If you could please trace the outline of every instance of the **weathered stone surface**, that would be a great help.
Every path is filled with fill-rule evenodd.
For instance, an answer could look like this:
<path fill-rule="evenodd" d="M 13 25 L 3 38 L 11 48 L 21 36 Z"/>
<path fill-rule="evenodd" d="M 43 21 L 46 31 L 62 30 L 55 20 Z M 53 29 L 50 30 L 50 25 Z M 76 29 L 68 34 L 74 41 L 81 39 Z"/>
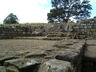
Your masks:
<path fill-rule="evenodd" d="M 6 68 L 4 66 L 0 66 L 0 72 L 6 72 Z"/>
<path fill-rule="evenodd" d="M 30 36 L 28 37 L 33 36 L 42 36 L 45 30 L 43 25 L 37 26 L 26 25 L 22 26 L 24 25 L 20 26 L 22 25 L 16 25 L 18 26 L 12 25 L 13 26 L 10 25 L 8 26 L 1 26 L 0 29 L 0 39 L 9 39 L 17 37 L 26 37 Z"/>
<path fill-rule="evenodd" d="M 74 72 L 81 72 L 80 69 L 81 71 L 81 67 L 82 63 L 81 65 L 82 59 L 82 54 L 77 53 L 74 51 L 75 52 L 69 51 L 65 51 L 64 53 L 60 54 L 59 54 L 54 58 L 61 60 L 71 62 L 71 63 L 73 67 Z"/>
<path fill-rule="evenodd" d="M 47 37 L 62 37 L 66 36 L 66 33 L 60 32 L 51 32 L 53 33 L 48 33 Z"/>
<path fill-rule="evenodd" d="M 6 72 L 21 72 L 14 66 L 9 66 L 7 67 L 6 68 Z"/>
<path fill-rule="evenodd" d="M 96 40 L 87 40 L 87 44 L 86 42 L 87 46 L 87 47 L 85 51 L 85 55 L 83 56 L 96 59 Z"/>
<path fill-rule="evenodd" d="M 64 37 L 45 37 L 41 39 L 45 40 L 61 40 L 66 38 Z"/>
<path fill-rule="evenodd" d="M 62 51 L 64 52 L 60 51 L 58 53 L 60 54 L 56 55 L 56 59 L 67 61 L 72 62 L 77 62 L 73 60 L 77 60 L 79 55 L 78 53 L 74 52 L 73 53 L 70 49 L 70 51 Z"/>
<path fill-rule="evenodd" d="M 17 44 L 19 40 L 18 40 L 16 44 L 18 49 L 14 48 L 16 50 L 16 53 L 19 53 L 20 55 L 21 56 L 17 55 L 15 55 L 20 57 L 22 58 L 14 59 L 9 60 L 9 59 L 4 61 L 4 66 L 6 67 L 7 71 L 16 72 L 38 72 L 38 68 L 39 68 L 39 72 L 81 72 L 82 61 L 83 51 L 85 45 L 85 41 L 83 40 L 79 40 L 67 39 L 63 39 L 65 40 L 56 41 L 53 43 L 52 44 L 50 41 L 46 42 L 46 45 L 45 43 L 45 39 L 44 41 L 43 39 L 44 43 L 40 43 L 41 39 L 39 42 L 37 39 L 36 43 L 38 42 L 40 44 L 37 44 L 36 45 L 33 40 L 31 43 L 31 39 L 29 42 L 27 42 L 27 39 L 26 42 L 23 44 L 28 43 L 30 43 L 30 44 L 30 48 L 26 48 L 27 49 L 22 48 L 26 45 L 24 45 L 22 46 L 21 44 Z M 69 63 L 67 67 L 67 65 L 66 62 Z M 0 56 L 2 56 L 4 55 L 0 52 L 2 55 Z M 24 40 L 21 42 L 18 43 L 22 43 Z M 20 50 L 21 47 L 23 50 Z M 35 44 L 32 46 L 31 44 Z M 25 46 L 27 47 L 29 45 Z M 69 70 L 72 69 L 72 71 Z M 50 42 L 51 43 L 47 43 L 49 42 Z M 12 48 L 11 50 L 14 49 Z M 12 41 L 11 43 L 13 43 Z M 10 46 L 12 47 L 12 45 Z M 13 48 L 14 46 L 15 46 L 14 44 Z"/>
<path fill-rule="evenodd" d="M 78 24 L 74 25 L 73 25 L 72 29 L 73 27 L 73 31 L 71 31 L 71 37 L 77 39 L 87 39 L 85 38 L 90 39 L 96 39 L 96 19 L 84 19 L 86 20 L 82 20 L 76 23 Z"/>
<path fill-rule="evenodd" d="M 96 40 L 87 40 L 86 43 L 88 46 L 96 46 Z"/>
<path fill-rule="evenodd" d="M 37 57 L 43 57 L 47 55 L 48 54 L 44 51 L 36 50 L 38 51 L 36 51 L 29 53 L 25 56 L 26 58 Z"/>
<path fill-rule="evenodd" d="M 82 72 L 96 72 L 96 40 L 87 40 L 86 42 L 87 46 L 85 50 L 85 51 L 82 63 L 83 64 L 82 67 L 83 67 Z"/>
<path fill-rule="evenodd" d="M 22 59 L 17 59 L 5 61 L 4 65 L 8 67 L 7 70 L 8 68 L 9 72 L 11 67 L 10 66 L 14 67 L 13 66 L 17 68 L 17 70 L 19 70 L 21 72 L 36 72 L 38 69 L 38 67 L 42 61 L 41 59 L 26 59 L 20 58 Z M 16 70 L 15 68 L 14 71 Z"/>
<path fill-rule="evenodd" d="M 70 63 L 71 62 L 64 61 L 53 59 L 54 60 L 50 60 L 48 61 L 43 63 L 40 68 L 38 72 L 72 72 L 72 67 Z"/>
<path fill-rule="evenodd" d="M 77 43 L 78 44 L 79 42 L 80 45 L 79 46 L 81 46 L 83 45 L 80 44 L 85 44 L 84 43 L 85 41 L 84 40 L 80 40 L 68 39 L 64 39 L 62 40 L 57 42 L 54 46 L 58 48 L 72 48 L 70 49 L 74 48 L 75 45 L 76 47 L 75 46 L 75 50 L 78 46 L 76 46 Z"/>
<path fill-rule="evenodd" d="M 3 65 L 4 63 L 4 61 L 14 59 L 19 58 L 16 56 L 4 56 L 0 58 L 0 65 Z"/>
<path fill-rule="evenodd" d="M 64 36 L 66 36 L 66 34 L 60 34 L 59 32 L 65 32 L 65 30 L 67 23 L 57 23 L 59 24 L 55 23 L 57 24 L 52 24 L 38 25 L 40 24 L 33 26 L 35 25 L 29 25 L 31 24 L 26 25 L 28 24 L 24 25 L 19 25 L 19 24 L 15 26 L 15 25 L 10 26 L 12 25 L 2 26 L 0 26 L 0 39 L 9 39 L 19 37 L 26 37 L 39 36 L 44 36 L 51 32 L 53 32 L 53 36 L 55 32 L 58 32 L 59 34 L 54 35 L 57 36 L 61 36 L 59 37 Z"/>
<path fill-rule="evenodd" d="M 85 56 L 88 57 L 96 59 L 96 46 L 88 46 L 85 52 Z"/>
<path fill-rule="evenodd" d="M 57 42 L 55 46 L 59 49 L 59 52 L 58 50 L 55 58 L 60 60 L 67 61 L 71 62 L 71 63 L 73 67 L 74 72 L 80 72 L 81 68 L 82 57 L 84 53 L 83 52 L 84 47 L 85 45 L 85 41 L 83 40 L 84 41 L 80 40 L 82 41 L 78 40 L 73 40 L 67 39 L 69 40 L 63 40 L 59 42 Z"/>

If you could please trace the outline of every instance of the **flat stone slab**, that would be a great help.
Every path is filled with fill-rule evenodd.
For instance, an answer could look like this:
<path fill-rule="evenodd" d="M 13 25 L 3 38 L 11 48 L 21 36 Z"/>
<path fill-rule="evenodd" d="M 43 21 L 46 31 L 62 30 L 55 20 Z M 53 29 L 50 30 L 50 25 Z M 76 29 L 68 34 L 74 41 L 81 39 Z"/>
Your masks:
<path fill-rule="evenodd" d="M 72 46 L 77 44 L 81 44 L 79 46 L 82 46 L 82 44 L 85 44 L 85 41 L 83 40 L 79 40 L 69 39 L 65 39 L 57 42 L 56 43 L 54 46 L 58 48 L 73 48 Z M 78 45 L 76 48 L 75 46 L 75 49 L 78 47 Z"/>
<path fill-rule="evenodd" d="M 6 72 L 6 68 L 4 66 L 0 66 L 0 72 Z"/>
<path fill-rule="evenodd" d="M 7 60 L 9 60 L 18 58 L 18 56 L 4 56 L 0 58 L 0 65 L 4 65 L 2 64 Z"/>
<path fill-rule="evenodd" d="M 43 57 L 47 55 L 47 53 L 43 50 L 44 51 L 38 50 L 31 52 L 26 55 L 25 57 L 27 58 L 31 58 L 34 57 L 32 58 L 37 57 Z"/>
<path fill-rule="evenodd" d="M 42 40 L 61 40 L 66 38 L 64 37 L 45 37 L 47 38 L 42 38 Z"/>
<path fill-rule="evenodd" d="M 20 72 L 16 67 L 12 66 L 8 66 L 7 68 L 6 66 L 6 72 Z"/>
<path fill-rule="evenodd" d="M 84 56 L 89 58 L 96 59 L 96 40 L 88 40 L 86 41 L 87 47 L 88 48 L 86 48 Z"/>
<path fill-rule="evenodd" d="M 46 62 L 43 63 L 39 69 L 39 71 L 37 72 L 72 72 L 72 67 L 70 63 L 71 62 L 64 61 L 53 59 L 51 60 L 50 60 Z"/>
<path fill-rule="evenodd" d="M 73 67 L 74 71 L 75 72 L 82 72 L 80 71 L 81 69 L 81 63 L 82 59 L 83 51 L 85 48 L 85 40 L 77 40 L 69 39 L 65 39 L 67 40 L 63 40 L 56 43 L 55 47 L 59 48 L 57 49 L 59 50 L 55 52 L 56 54 L 55 58 L 59 60 L 67 61 L 71 63 Z"/>
<path fill-rule="evenodd" d="M 66 39 L 65 41 L 61 41 L 61 43 L 59 42 L 60 43 L 56 42 L 58 43 L 56 47 L 60 49 L 61 47 L 61 50 L 59 51 L 57 51 L 56 55 L 57 54 L 55 58 L 61 60 L 70 61 L 71 62 L 75 60 L 77 60 L 77 58 L 81 55 L 82 57 L 82 54 L 80 54 L 84 51 L 83 50 L 85 43 L 85 41 L 73 40 L 69 40 L 67 41 Z"/>
<path fill-rule="evenodd" d="M 60 60 L 72 62 L 75 60 L 77 60 L 76 57 L 77 59 L 80 54 L 75 52 L 72 52 L 71 50 L 69 51 L 59 51 L 55 58 Z"/>
<path fill-rule="evenodd" d="M 87 45 L 92 45 L 90 46 L 95 45 L 96 45 L 96 40 L 87 40 L 86 43 L 87 41 Z"/>
<path fill-rule="evenodd" d="M 96 58 L 96 46 L 88 46 L 85 52 L 85 57 Z"/>
<path fill-rule="evenodd" d="M 14 66 L 18 68 L 18 69 L 22 69 L 26 68 L 30 66 L 39 65 L 40 64 L 42 60 L 40 59 L 31 59 L 22 58 L 18 59 L 10 60 L 4 62 L 4 65 L 7 66 Z"/>

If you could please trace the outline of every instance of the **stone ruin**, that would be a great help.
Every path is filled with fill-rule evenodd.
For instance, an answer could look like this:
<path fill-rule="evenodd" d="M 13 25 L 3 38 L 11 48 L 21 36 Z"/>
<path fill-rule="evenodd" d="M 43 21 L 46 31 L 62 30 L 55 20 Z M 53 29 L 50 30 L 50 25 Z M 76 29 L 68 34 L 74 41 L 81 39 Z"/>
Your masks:
<path fill-rule="evenodd" d="M 71 32 L 72 38 L 79 39 L 88 39 L 86 38 L 91 39 L 95 39 L 96 37 L 96 19 L 85 19 L 87 20 L 82 20 L 80 21 L 72 27 L 73 31 Z"/>
<path fill-rule="evenodd" d="M 40 36 L 44 34 L 42 34 L 44 31 L 43 26 L 16 26 L 12 25 L 14 26 L 1 26 L 0 29 L 0 39 L 8 39 L 18 37 L 25 37 L 30 36 L 28 37 L 33 36 Z"/>
<path fill-rule="evenodd" d="M 14 26 L 16 25 L 9 26 L 11 25 L 7 26 L 1 26 L 0 29 L 0 39 L 11 39 L 21 37 L 35 37 L 38 36 L 36 37 L 40 36 L 43 37 L 41 36 L 45 36 L 49 38 L 50 40 L 50 37 L 65 37 L 67 34 L 66 28 L 67 24 L 65 23 L 66 24 L 62 23 L 57 23 L 59 24 L 55 23 L 57 24 L 48 24 L 36 26 L 28 25 L 18 25 Z"/>
<path fill-rule="evenodd" d="M 5 56 L 0 57 L 0 72 L 96 72 L 96 40 L 88 40 L 91 39 L 95 39 L 96 37 L 96 26 L 95 28 L 96 20 L 94 19 L 89 19 L 87 20 L 82 20 L 76 24 L 74 24 L 70 26 L 70 24 L 63 23 L 57 24 L 50 24 L 38 26 L 10 26 L 0 27 L 0 39 L 10 39 L 10 38 L 14 39 L 21 37 L 19 38 L 26 37 L 36 37 L 40 36 L 40 38 L 43 37 L 41 40 L 60 40 L 53 45 L 48 47 L 51 49 L 40 50 L 42 51 L 38 50 L 33 52 L 26 52 L 15 55 L 9 56 Z M 68 37 L 67 39 L 62 37 Z"/>
<path fill-rule="evenodd" d="M 70 39 L 68 40 L 64 39 L 66 40 L 62 40 L 55 43 L 54 45 L 50 46 L 50 49 L 43 50 L 41 51 L 38 50 L 34 52 L 29 53 L 31 52 L 25 53 L 22 57 L 22 54 L 18 55 L 12 56 L 1 57 L 0 60 L 0 72 L 82 72 L 83 68 L 82 70 L 82 62 L 84 54 L 84 50 L 86 47 L 85 41 L 83 40 L 74 40 Z"/>
<path fill-rule="evenodd" d="M 86 38 L 95 39 L 96 37 L 96 20 L 95 18 L 93 19 L 89 19 L 81 20 L 76 23 L 67 23 L 69 24 L 65 23 L 56 23 L 50 24 L 50 23 L 48 24 L 35 26 L 29 25 L 15 25 L 17 26 L 13 25 L 5 26 L 0 26 L 0 39 L 7 39 L 21 37 L 34 37 L 38 36 L 36 37 L 40 36 L 43 37 L 41 36 L 46 36 L 47 38 L 48 40 L 48 38 L 51 39 L 51 37 L 55 39 L 55 38 L 57 39 L 61 39 L 58 37 L 68 37 L 74 39 L 88 39 Z"/>
<path fill-rule="evenodd" d="M 38 50 L 31 52 L 26 51 L 22 53 L 19 53 L 15 55 L 15 54 L 8 56 L 8 55 L 0 57 L 0 72 L 95 72 L 96 70 L 96 54 L 95 56 L 96 50 L 96 40 L 89 40 L 85 41 L 85 40 L 68 39 L 64 39 L 64 40 L 57 41 L 54 45 L 48 47 L 50 48 L 48 49 L 45 48 L 44 50 Z"/>

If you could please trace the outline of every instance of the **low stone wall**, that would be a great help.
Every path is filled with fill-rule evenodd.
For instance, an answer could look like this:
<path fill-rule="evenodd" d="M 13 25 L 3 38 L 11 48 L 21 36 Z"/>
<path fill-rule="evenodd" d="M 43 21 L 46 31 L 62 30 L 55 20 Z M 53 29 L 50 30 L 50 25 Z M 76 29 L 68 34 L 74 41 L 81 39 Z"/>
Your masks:
<path fill-rule="evenodd" d="M 37 25 L 26 25 L 28 24 L 24 25 L 9 25 L 5 26 L 7 25 L 3 26 L 0 26 L 0 39 L 7 39 L 19 37 L 28 37 L 41 36 L 54 37 L 54 36 L 57 37 L 62 37 L 66 36 L 66 33 L 63 33 L 67 31 L 65 31 L 66 25 L 67 24 L 61 23 L 58 24 L 51 24 L 39 25 L 35 26 Z"/>
<path fill-rule="evenodd" d="M 44 35 L 45 30 L 44 27 L 45 26 L 3 26 L 5 27 L 0 27 L 0 39 L 4 39 L 2 38 L 6 39 L 18 37 L 26 37 L 29 36 L 27 37 L 34 36 L 40 36 Z"/>
<path fill-rule="evenodd" d="M 86 38 L 90 39 L 88 38 L 92 39 L 96 39 L 96 19 L 89 19 L 85 20 L 82 20 L 73 26 L 72 30 L 73 28 L 73 31 L 71 33 L 71 37 L 77 39 L 86 39 Z"/>

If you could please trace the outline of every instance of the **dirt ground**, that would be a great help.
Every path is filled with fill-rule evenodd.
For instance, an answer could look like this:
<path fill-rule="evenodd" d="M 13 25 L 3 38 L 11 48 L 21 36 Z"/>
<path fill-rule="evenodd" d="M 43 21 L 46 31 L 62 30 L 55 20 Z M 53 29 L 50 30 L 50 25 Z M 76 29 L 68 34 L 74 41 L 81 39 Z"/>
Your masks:
<path fill-rule="evenodd" d="M 56 41 L 40 40 L 36 40 L 26 39 L 15 39 L 17 40 L 14 39 L 12 40 L 0 40 L 0 56 L 14 55 L 18 54 L 29 51 L 30 52 L 37 50 L 39 50 L 50 49 L 52 45 L 54 45 Z"/>

